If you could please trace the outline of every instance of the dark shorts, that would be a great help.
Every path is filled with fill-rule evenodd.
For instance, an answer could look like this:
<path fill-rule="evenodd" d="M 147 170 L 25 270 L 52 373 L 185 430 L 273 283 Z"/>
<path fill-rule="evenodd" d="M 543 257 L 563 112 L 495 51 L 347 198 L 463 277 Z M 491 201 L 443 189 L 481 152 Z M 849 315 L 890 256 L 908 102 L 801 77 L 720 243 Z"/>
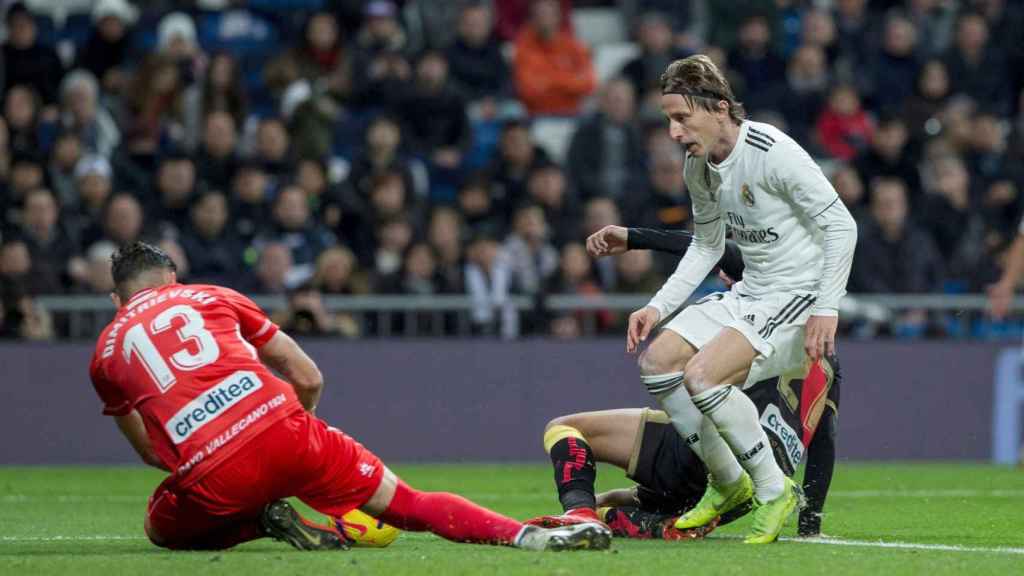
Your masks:
<path fill-rule="evenodd" d="M 640 432 L 637 436 L 627 472 L 628 477 L 637 482 L 636 497 L 639 505 L 643 510 L 660 514 L 677 515 L 693 507 L 704 494 L 707 484 L 707 470 L 695 453 L 687 446 L 671 424 L 666 412 L 645 408 L 642 414 Z"/>

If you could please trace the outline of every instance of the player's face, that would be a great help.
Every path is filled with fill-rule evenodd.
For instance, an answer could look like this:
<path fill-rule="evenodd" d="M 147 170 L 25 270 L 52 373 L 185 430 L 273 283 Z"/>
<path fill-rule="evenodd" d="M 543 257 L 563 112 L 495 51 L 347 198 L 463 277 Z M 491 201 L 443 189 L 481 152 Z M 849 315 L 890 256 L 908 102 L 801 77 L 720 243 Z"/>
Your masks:
<path fill-rule="evenodd" d="M 716 115 L 700 107 L 692 107 L 689 100 L 678 94 L 664 94 L 661 98 L 662 111 L 669 121 L 669 129 L 670 137 L 679 144 L 690 154 L 696 156 L 705 156 L 720 137 L 721 123 Z"/>

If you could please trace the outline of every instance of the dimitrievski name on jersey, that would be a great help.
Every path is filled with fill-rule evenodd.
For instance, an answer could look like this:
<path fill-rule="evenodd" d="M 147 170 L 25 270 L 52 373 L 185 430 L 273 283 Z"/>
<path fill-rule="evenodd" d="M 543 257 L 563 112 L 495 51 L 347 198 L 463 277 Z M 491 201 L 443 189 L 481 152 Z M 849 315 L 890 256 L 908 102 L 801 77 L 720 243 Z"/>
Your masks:
<path fill-rule="evenodd" d="M 790 137 L 768 124 L 744 120 L 740 126 L 736 145 L 723 161 L 715 165 L 705 156 L 685 155 L 685 180 L 692 202 L 694 218 L 694 241 L 674 273 L 651 302 L 663 319 L 680 306 L 713 268 L 723 251 L 727 228 L 740 249 L 746 266 L 743 279 L 732 290 L 755 297 L 773 293 L 807 292 L 817 296 L 812 313 L 816 315 L 837 315 L 839 299 L 844 295 L 856 238 L 856 225 L 834 189 L 812 158 Z"/>

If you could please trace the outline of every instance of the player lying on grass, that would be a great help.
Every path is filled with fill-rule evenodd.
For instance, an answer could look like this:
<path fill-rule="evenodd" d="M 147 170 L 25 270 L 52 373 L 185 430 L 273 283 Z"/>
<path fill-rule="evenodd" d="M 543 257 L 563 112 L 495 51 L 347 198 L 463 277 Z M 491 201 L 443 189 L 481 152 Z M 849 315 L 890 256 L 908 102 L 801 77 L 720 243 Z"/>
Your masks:
<path fill-rule="evenodd" d="M 845 292 L 857 238 L 856 223 L 817 164 L 797 142 L 773 126 L 745 119 L 745 112 L 722 73 L 707 55 L 694 55 L 671 63 L 661 78 L 661 108 L 668 122 L 669 136 L 685 150 L 684 179 L 693 206 L 694 240 L 676 269 L 648 304 L 630 315 L 626 338 L 626 352 L 639 352 L 640 381 L 670 417 L 673 425 L 707 468 L 712 479 L 702 499 L 675 524 L 680 529 L 701 527 L 754 497 L 753 521 L 745 543 L 759 544 L 773 543 L 799 500 L 799 489 L 774 460 L 755 405 L 742 391 L 759 381 L 785 374 L 833 352 L 840 300 Z M 726 292 L 716 292 L 684 308 L 670 320 L 722 257 L 727 230 L 742 253 L 746 267 L 743 279 Z M 658 324 L 664 327 L 650 343 L 647 338 Z"/>
<path fill-rule="evenodd" d="M 565 511 L 563 515 L 541 517 L 528 522 L 550 527 L 595 520 L 605 521 L 616 536 L 673 540 L 699 538 L 711 531 L 719 522 L 691 529 L 675 529 L 674 521 L 697 503 L 707 487 L 707 469 L 672 426 L 665 413 L 644 408 L 579 413 L 553 419 L 545 429 L 544 446 L 553 463 L 559 499 Z M 836 422 L 841 374 L 837 360 L 832 357 L 796 372 L 756 383 L 745 391 L 759 410 L 761 424 L 771 442 L 777 464 L 791 477 L 802 462 L 807 462 L 803 486 L 808 504 L 800 513 L 799 532 L 802 537 L 820 534 L 821 514 L 834 469 Z M 650 249 L 682 255 L 689 246 L 693 234 L 683 231 L 608 226 L 588 238 L 587 249 L 594 258 L 621 253 L 633 249 Z M 638 484 L 632 488 L 595 495 L 596 461 L 620 467 Z M 737 247 L 730 240 L 717 267 L 729 284 L 742 278 L 743 262 Z M 721 523 L 732 521 L 751 510 L 749 502 L 723 517 Z"/>
<path fill-rule="evenodd" d="M 146 463 L 171 472 L 150 498 L 144 529 L 153 544 L 172 549 L 223 549 L 268 535 L 302 549 L 343 549 L 348 544 L 336 526 L 318 526 L 301 518 L 283 498 L 296 497 L 323 514 L 339 519 L 355 508 L 403 530 L 430 531 L 452 541 L 504 545 L 533 550 L 607 549 L 611 532 L 598 523 L 553 530 L 529 526 L 476 505 L 454 494 L 421 492 L 409 487 L 358 442 L 313 415 L 324 385 L 317 365 L 248 298 L 230 289 L 209 285 L 178 285 L 173 261 L 159 249 L 137 241 L 119 250 L 112 259 L 116 316 L 100 335 L 89 372 L 105 409 Z"/>

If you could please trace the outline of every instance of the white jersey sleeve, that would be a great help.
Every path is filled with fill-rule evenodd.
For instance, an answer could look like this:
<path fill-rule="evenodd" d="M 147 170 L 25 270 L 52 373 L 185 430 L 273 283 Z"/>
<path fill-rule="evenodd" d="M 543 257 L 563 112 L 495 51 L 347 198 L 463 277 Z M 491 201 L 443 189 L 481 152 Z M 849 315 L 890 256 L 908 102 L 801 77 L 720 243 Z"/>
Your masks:
<path fill-rule="evenodd" d="M 772 167 L 769 177 L 770 182 L 780 195 L 790 200 L 796 207 L 822 229 L 824 242 L 824 257 L 817 299 L 811 315 L 828 316 L 838 316 L 839 300 L 845 295 L 857 240 L 857 224 L 820 168 L 803 148 L 788 138 L 775 144 L 769 153 L 769 162 Z"/>
<path fill-rule="evenodd" d="M 725 248 L 725 233 L 726 229 L 718 203 L 711 200 L 711 196 L 708 192 L 691 187 L 692 206 L 694 218 L 694 236 L 690 246 L 679 263 L 675 271 L 647 305 L 658 310 L 662 320 L 672 313 L 686 301 L 714 267 L 723 255 Z"/>

